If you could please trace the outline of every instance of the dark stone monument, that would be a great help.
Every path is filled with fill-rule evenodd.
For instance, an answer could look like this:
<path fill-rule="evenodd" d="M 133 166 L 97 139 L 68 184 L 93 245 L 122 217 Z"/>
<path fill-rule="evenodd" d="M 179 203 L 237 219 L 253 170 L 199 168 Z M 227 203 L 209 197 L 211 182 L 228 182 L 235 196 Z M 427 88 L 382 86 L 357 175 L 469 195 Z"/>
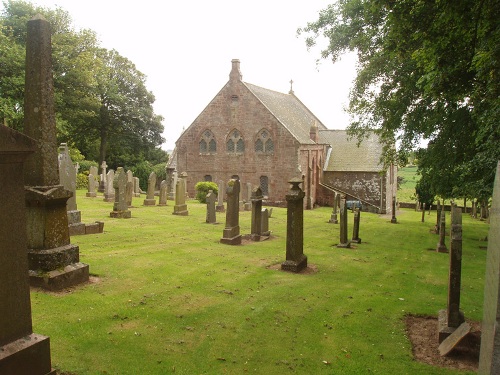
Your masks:
<path fill-rule="evenodd" d="M 89 266 L 79 261 L 79 247 L 70 243 L 66 202 L 73 195 L 61 185 L 59 177 L 52 73 L 51 52 L 50 24 L 39 15 L 28 22 L 27 30 L 24 123 L 24 132 L 36 141 L 36 151 L 26 159 L 24 174 L 25 178 L 25 194 L 27 226 L 27 243 L 30 281 L 31 285 L 53 290 L 58 290 L 87 281 L 89 277 Z"/>
<path fill-rule="evenodd" d="M 486 264 L 483 312 L 483 317 L 481 331 L 481 343 L 479 363 L 479 374 L 496 374 L 500 373 L 500 302 L 499 294 L 500 280 L 500 161 L 497 166 L 493 192 L 492 204 L 490 212 L 490 226 L 488 236 L 488 244 Z"/>
<path fill-rule="evenodd" d="M 426 205 L 424 202 L 422 205 L 422 209 L 421 222 L 425 222 L 425 217 Z"/>
<path fill-rule="evenodd" d="M 286 196 L 287 206 L 287 229 L 286 252 L 286 259 L 281 265 L 281 269 L 285 271 L 289 271 L 298 273 L 307 267 L 307 256 L 304 255 L 303 250 L 303 221 L 304 199 L 305 193 L 301 190 L 299 186 L 304 181 L 300 178 L 295 178 L 289 181 L 292 186 L 289 192 Z"/>
<path fill-rule="evenodd" d="M 174 215 L 187 216 L 189 213 L 187 209 L 186 198 L 186 184 L 187 174 L 186 172 L 182 172 L 179 177 L 176 184 L 175 197 Z"/>
<path fill-rule="evenodd" d="M 448 296 L 447 309 L 439 311 L 438 323 L 439 327 L 439 341 L 440 343 L 461 325 L 465 321 L 463 313 L 460 310 L 461 267 L 462 253 L 462 210 L 454 204 L 451 205 L 450 258 Z"/>
<path fill-rule="evenodd" d="M 338 207 L 340 203 L 340 194 L 338 194 L 334 192 L 333 195 L 333 208 L 330 220 L 329 219 L 329 223 L 338 224 L 337 211 Z"/>
<path fill-rule="evenodd" d="M 440 224 L 442 219 L 441 216 L 441 211 L 443 211 L 440 202 L 440 200 L 437 200 L 437 205 L 436 210 L 437 214 L 436 219 L 436 225 L 435 232 L 436 234 L 440 234 Z M 444 200 L 443 202 L 443 207 L 444 205 Z"/>
<path fill-rule="evenodd" d="M 340 243 L 336 245 L 339 248 L 350 248 L 350 243 L 348 240 L 348 210 L 347 205 L 346 198 L 343 194 L 340 199 Z"/>
<path fill-rule="evenodd" d="M 208 194 L 206 196 L 206 222 L 211 224 L 215 224 L 216 222 L 216 209 L 215 205 L 216 199 L 216 194 L 212 191 L 214 190 L 209 190 Z"/>
<path fill-rule="evenodd" d="M 392 201 L 392 205 L 391 209 L 392 213 L 391 223 L 397 223 L 396 212 L 396 198 L 397 197 L 393 196 Z"/>
<path fill-rule="evenodd" d="M 154 197 L 157 178 L 155 172 L 151 172 L 148 178 L 148 183 L 146 199 L 144 200 L 143 204 L 147 206 L 151 206 L 156 205 L 155 195 Z"/>
<path fill-rule="evenodd" d="M 361 238 L 359 237 L 360 219 L 360 212 L 361 212 L 359 208 L 353 208 L 354 217 L 353 228 L 353 235 L 351 241 L 351 242 L 356 243 L 361 243 Z"/>
<path fill-rule="evenodd" d="M 113 207 L 113 211 L 109 213 L 111 218 L 131 218 L 131 212 L 128 208 L 128 205 L 126 201 L 127 176 L 123 168 L 124 167 L 118 167 L 113 181 L 113 186 L 115 190 L 115 201 Z"/>
<path fill-rule="evenodd" d="M 223 231 L 223 236 L 220 241 L 221 243 L 226 244 L 233 245 L 237 245 L 241 244 L 241 238 L 239 222 L 239 205 L 240 183 L 238 179 L 230 179 L 227 185 L 226 193 L 227 199 L 226 222 L 225 227 Z"/>
<path fill-rule="evenodd" d="M 39 146 L 36 141 L 5 126 L 0 125 L 0 176 L 4 176 L 0 180 L 0 207 L 0 239 L 0 299 L 0 374 L 33 375 L 42 375 L 55 374 L 51 367 L 50 342 L 48 337 L 33 333 L 32 324 L 28 270 L 28 260 L 26 256 L 26 250 L 27 246 L 26 235 L 25 193 L 23 179 L 23 163 L 28 155 L 32 153 Z"/>
<path fill-rule="evenodd" d="M 445 232 L 446 228 L 445 217 L 445 211 L 443 210 L 439 210 L 441 211 L 441 215 L 439 228 L 440 232 L 439 231 L 440 238 L 439 242 L 437 245 L 436 251 L 438 252 L 447 253 L 448 251 L 445 241 Z"/>
<path fill-rule="evenodd" d="M 257 187 L 252 191 L 251 198 L 252 211 L 251 216 L 251 240 L 256 241 L 260 241 L 262 233 L 262 206 L 263 196 L 261 188 Z"/>

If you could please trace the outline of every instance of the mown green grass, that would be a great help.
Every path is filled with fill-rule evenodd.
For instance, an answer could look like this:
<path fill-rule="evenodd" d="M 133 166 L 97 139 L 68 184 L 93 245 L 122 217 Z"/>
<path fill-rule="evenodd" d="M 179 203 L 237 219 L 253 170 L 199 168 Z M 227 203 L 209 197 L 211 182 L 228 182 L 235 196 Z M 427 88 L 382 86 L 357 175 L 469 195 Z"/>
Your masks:
<path fill-rule="evenodd" d="M 415 188 L 420 176 L 416 174 L 417 168 L 416 166 L 408 166 L 403 168 L 398 169 L 398 177 L 402 177 L 403 179 L 402 183 L 399 190 L 397 192 L 398 201 L 408 203 L 416 203 L 416 197 Z"/>
<path fill-rule="evenodd" d="M 56 294 L 32 290 L 34 332 L 50 336 L 53 366 L 59 370 L 79 374 L 287 374 L 390 374 L 452 374 L 457 372 L 414 362 L 403 319 L 406 314 L 436 315 L 438 310 L 446 307 L 449 255 L 434 252 L 439 237 L 429 232 L 435 222 L 435 212 L 422 223 L 420 213 L 403 209 L 398 216 L 398 224 L 390 224 L 390 218 L 362 212 L 360 235 L 363 242 L 352 249 L 335 248 L 339 235 L 339 226 L 327 223 L 332 208 L 322 208 L 304 212 L 304 252 L 316 272 L 308 274 L 285 273 L 273 267 L 285 259 L 286 209 L 274 208 L 270 224 L 272 240 L 233 246 L 219 244 L 226 216 L 218 214 L 219 225 L 205 224 L 205 206 L 194 201 L 188 201 L 189 217 L 172 216 L 173 205 L 170 200 L 167 207 L 144 207 L 140 198 L 135 198 L 131 219 L 112 219 L 108 217 L 113 205 L 98 198 L 87 198 L 78 190 L 78 205 L 84 222 L 105 221 L 104 234 L 72 237 L 72 242 L 79 245 L 81 260 L 89 264 L 91 273 L 98 281 L 74 289 L 68 293 Z M 462 308 L 467 319 L 480 320 L 482 316 L 482 300 L 486 251 L 480 239 L 486 237 L 488 225 L 464 215 L 464 232 L 462 276 Z M 250 212 L 240 212 L 241 234 L 250 233 Z"/>

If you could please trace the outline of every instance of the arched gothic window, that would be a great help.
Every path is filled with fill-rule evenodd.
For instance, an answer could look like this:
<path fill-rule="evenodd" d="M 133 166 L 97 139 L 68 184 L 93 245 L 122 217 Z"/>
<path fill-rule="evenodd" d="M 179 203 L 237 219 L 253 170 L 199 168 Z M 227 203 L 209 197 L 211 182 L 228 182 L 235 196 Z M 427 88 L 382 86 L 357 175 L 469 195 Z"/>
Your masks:
<path fill-rule="evenodd" d="M 228 153 L 243 153 L 245 150 L 245 146 L 244 141 L 241 134 L 238 130 L 232 130 L 229 135 L 226 142 L 226 149 Z"/>
<path fill-rule="evenodd" d="M 274 144 L 270 133 L 267 129 L 264 129 L 260 130 L 255 141 L 255 152 L 260 153 L 273 153 L 274 151 Z"/>
<path fill-rule="evenodd" d="M 217 150 L 217 146 L 214 135 L 211 131 L 207 129 L 203 133 L 199 142 L 199 152 L 202 153 L 215 153 Z"/>

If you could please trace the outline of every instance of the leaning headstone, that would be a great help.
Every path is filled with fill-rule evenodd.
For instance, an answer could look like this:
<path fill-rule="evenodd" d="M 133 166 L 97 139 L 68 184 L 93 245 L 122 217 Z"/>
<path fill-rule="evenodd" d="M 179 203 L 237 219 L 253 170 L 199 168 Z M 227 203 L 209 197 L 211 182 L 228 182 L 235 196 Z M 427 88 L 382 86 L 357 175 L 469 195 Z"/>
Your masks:
<path fill-rule="evenodd" d="M 439 311 L 438 323 L 439 327 L 439 341 L 440 343 L 464 322 L 464 315 L 460 308 L 461 269 L 462 251 L 462 210 L 453 203 L 451 206 L 451 220 L 450 243 L 450 260 L 449 273 L 447 309 Z"/>
<path fill-rule="evenodd" d="M 397 223 L 396 214 L 396 198 L 397 197 L 393 196 L 392 201 L 392 214 L 391 223 Z"/>
<path fill-rule="evenodd" d="M 239 222 L 239 205 L 240 183 L 238 179 L 230 179 L 227 185 L 226 193 L 227 201 L 226 218 L 226 222 L 225 227 L 223 231 L 223 236 L 220 241 L 221 243 L 231 245 L 237 245 L 241 244 L 241 238 Z"/>
<path fill-rule="evenodd" d="M 264 236 L 270 236 L 269 223 L 269 213 L 267 208 L 263 208 L 261 212 L 261 235 Z"/>
<path fill-rule="evenodd" d="M 101 193 L 105 193 L 106 191 L 106 183 L 107 183 L 106 179 L 107 169 L 107 165 L 105 161 L 103 161 L 101 165 L 101 177 L 98 190 Z"/>
<path fill-rule="evenodd" d="M 85 224 L 81 222 L 81 211 L 77 210 L 76 195 L 76 180 L 77 172 L 70 158 L 68 147 L 66 143 L 62 143 L 59 148 L 59 153 L 58 157 L 59 165 L 60 183 L 64 188 L 72 193 L 72 197 L 68 199 L 66 206 L 70 236 L 82 234 L 85 234 Z"/>
<path fill-rule="evenodd" d="M 287 208 L 287 229 L 286 252 L 286 259 L 281 265 L 282 270 L 294 272 L 298 273 L 307 267 L 307 257 L 303 252 L 303 221 L 304 199 L 305 193 L 301 190 L 299 186 L 304 181 L 300 178 L 295 178 L 288 181 L 292 186 L 287 195 L 286 194 Z"/>
<path fill-rule="evenodd" d="M 23 178 L 23 164 L 27 156 L 35 150 L 38 145 L 36 141 L 5 126 L 0 126 L 0 176 L 9 176 L 1 179 L 2 194 L 0 194 L 0 239 L 0 314 L 0 374 L 37 375 L 55 374 L 51 367 L 50 342 L 49 337 L 33 333 L 28 272 L 28 260 L 26 256 L 27 243 L 26 232 L 25 192 Z"/>
<path fill-rule="evenodd" d="M 145 200 L 144 201 L 144 205 L 151 206 L 156 204 L 155 196 L 154 196 L 156 184 L 157 177 L 155 172 L 151 172 L 148 179 L 147 195 Z"/>
<path fill-rule="evenodd" d="M 114 202 L 115 198 L 115 190 L 113 184 L 115 173 L 112 169 L 107 172 L 106 177 L 107 182 L 106 183 L 106 190 L 104 194 L 104 201 L 109 202 Z"/>
<path fill-rule="evenodd" d="M 208 194 L 206 196 L 206 222 L 208 223 L 215 224 L 216 222 L 216 207 L 215 209 L 216 194 L 212 191 L 214 190 L 209 190 Z"/>
<path fill-rule="evenodd" d="M 339 204 L 340 196 L 340 194 L 336 194 L 334 191 L 333 196 L 333 208 L 330 220 L 329 219 L 329 223 L 338 224 L 337 212 L 337 208 Z"/>
<path fill-rule="evenodd" d="M 167 194 L 168 188 L 166 180 L 162 180 L 161 184 L 160 182 L 159 202 L 158 206 L 166 206 L 167 204 Z"/>
<path fill-rule="evenodd" d="M 488 235 L 488 244 L 486 266 L 483 311 L 483 317 L 481 331 L 481 343 L 479 363 L 479 374 L 496 374 L 500 373 L 500 302 L 499 294 L 500 280 L 500 161 L 497 166 L 493 192 L 492 204 L 490 212 L 490 225 Z"/>
<path fill-rule="evenodd" d="M 261 234 L 262 226 L 262 206 L 263 196 L 261 188 L 258 187 L 252 192 L 251 197 L 252 212 L 251 217 L 251 240 L 256 241 L 260 241 L 262 233 Z"/>
<path fill-rule="evenodd" d="M 126 199 L 127 177 L 123 167 L 118 167 L 114 179 L 113 184 L 115 191 L 115 199 L 112 212 L 110 212 L 110 217 L 115 218 L 131 218 L 131 211 L 127 208 L 129 207 Z"/>
<path fill-rule="evenodd" d="M 343 194 L 340 199 L 340 231 L 339 235 L 340 237 L 340 241 L 337 245 L 338 248 L 350 248 L 350 243 L 348 240 L 348 210 L 347 205 L 346 198 Z"/>
<path fill-rule="evenodd" d="M 448 251 L 447 246 L 446 248 L 445 237 L 446 226 L 445 219 L 446 221 L 445 215 L 445 211 L 440 209 L 441 213 L 440 223 L 439 227 L 440 233 L 439 232 L 440 238 L 439 242 L 437 245 L 436 251 L 438 252 L 447 253 Z"/>
<path fill-rule="evenodd" d="M 88 191 L 86 194 L 87 197 L 95 197 L 97 196 L 96 191 L 96 184 L 95 175 L 94 175 L 90 173 L 88 176 Z"/>
<path fill-rule="evenodd" d="M 24 132 L 38 143 L 36 151 L 26 159 L 25 178 L 25 194 L 27 225 L 27 245 L 30 279 L 31 285 L 53 290 L 60 290 L 89 280 L 89 265 L 79 262 L 79 247 L 70 243 L 66 203 L 72 194 L 60 184 L 58 165 L 53 83 L 52 77 L 50 23 L 38 16 L 28 22 L 26 45 L 26 67 L 24 98 Z"/>
<path fill-rule="evenodd" d="M 359 208 L 354 208 L 353 211 L 354 215 L 353 230 L 353 235 L 351 241 L 351 242 L 356 243 L 361 243 L 361 238 L 359 237 L 360 221 L 360 212 L 361 212 Z"/>
<path fill-rule="evenodd" d="M 187 209 L 186 198 L 186 184 L 187 174 L 186 172 L 182 172 L 177 180 L 176 190 L 175 197 L 174 215 L 187 216 L 189 213 Z"/>
<path fill-rule="evenodd" d="M 221 180 L 219 180 L 218 185 L 218 202 L 216 207 L 216 211 L 219 212 L 225 212 L 225 209 L 223 201 L 224 182 Z"/>

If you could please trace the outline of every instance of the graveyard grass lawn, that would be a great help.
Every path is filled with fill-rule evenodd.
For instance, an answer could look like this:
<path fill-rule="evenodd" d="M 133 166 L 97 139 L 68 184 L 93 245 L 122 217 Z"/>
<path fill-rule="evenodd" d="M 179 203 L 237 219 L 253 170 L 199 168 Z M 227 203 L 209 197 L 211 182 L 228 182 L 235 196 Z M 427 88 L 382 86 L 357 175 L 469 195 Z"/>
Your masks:
<path fill-rule="evenodd" d="M 50 337 L 52 365 L 62 375 L 112 374 L 215 374 L 230 373 L 362 374 L 366 373 L 428 375 L 474 374 L 478 364 L 466 364 L 464 351 L 476 357 L 479 343 L 477 322 L 482 319 L 485 266 L 488 224 L 464 215 L 461 309 L 475 332 L 461 343 L 469 349 L 440 359 L 438 349 L 436 314 L 447 304 L 449 254 L 435 252 L 438 236 L 430 232 L 436 221 L 435 210 L 422 224 L 420 212 L 403 209 L 397 215 L 398 225 L 391 224 L 390 217 L 367 213 L 361 214 L 360 233 L 363 242 L 345 250 L 335 247 L 339 241 L 339 225 L 328 223 L 332 207 L 323 207 L 304 212 L 304 253 L 308 259 L 308 269 L 299 275 L 282 271 L 279 266 L 286 256 L 286 208 L 274 208 L 269 224 L 272 236 L 260 242 L 246 241 L 251 225 L 250 211 L 240 212 L 242 245 L 232 246 L 220 243 L 226 215 L 217 213 L 217 225 L 206 223 L 206 205 L 188 199 L 189 216 L 172 215 L 174 204 L 170 199 L 167 206 L 142 206 L 144 197 L 133 197 L 132 219 L 108 218 L 113 205 L 99 198 L 87 198 L 84 191 L 77 190 L 77 199 L 83 222 L 105 221 L 104 234 L 71 237 L 71 242 L 80 246 L 80 260 L 90 265 L 91 282 L 57 294 L 32 289 L 33 332 Z M 352 234 L 353 214 L 349 211 L 349 239 Z"/>

